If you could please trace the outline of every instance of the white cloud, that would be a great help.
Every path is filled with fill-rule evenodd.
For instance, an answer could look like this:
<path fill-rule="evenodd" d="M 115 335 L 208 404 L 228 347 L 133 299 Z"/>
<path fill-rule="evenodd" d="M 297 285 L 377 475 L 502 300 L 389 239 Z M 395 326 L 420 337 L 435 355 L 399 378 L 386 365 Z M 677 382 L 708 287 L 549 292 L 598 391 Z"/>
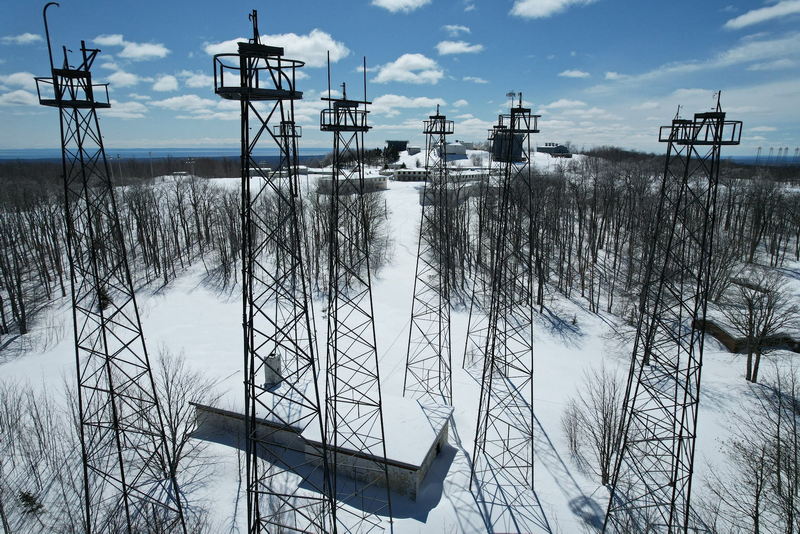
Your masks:
<path fill-rule="evenodd" d="M 561 12 L 574 5 L 585 5 L 593 2 L 596 0 L 516 0 L 510 12 L 513 15 L 525 18 L 545 18 Z"/>
<path fill-rule="evenodd" d="M 611 71 L 605 73 L 605 79 L 608 80 L 618 80 L 626 78 L 626 75 Z"/>
<path fill-rule="evenodd" d="M 401 95 L 387 94 L 378 97 L 374 99 L 371 110 L 375 114 L 383 114 L 390 117 L 395 116 L 399 114 L 398 108 L 410 109 L 415 108 L 427 108 L 431 109 L 438 105 L 442 106 L 446 104 L 444 100 L 440 98 L 417 97 L 413 98 Z"/>
<path fill-rule="evenodd" d="M 747 128 L 748 131 L 755 132 L 770 132 L 777 131 L 777 128 L 769 126 L 758 126 L 760 127 L 755 127 Z"/>
<path fill-rule="evenodd" d="M 653 101 L 646 101 L 636 105 L 632 106 L 631 105 L 631 109 L 638 110 L 646 110 L 655 109 L 661 106 L 660 105 L 659 102 Z"/>
<path fill-rule="evenodd" d="M 105 61 L 99 65 L 101 66 L 99 67 L 106 69 L 114 71 L 121 70 L 121 67 L 116 63 L 112 61 Z"/>
<path fill-rule="evenodd" d="M 108 76 L 108 81 L 115 86 L 120 88 L 132 86 L 147 80 L 135 74 L 123 71 L 116 71 Z"/>
<path fill-rule="evenodd" d="M 43 40 L 41 35 L 26 32 L 18 35 L 8 36 L 4 36 L 0 38 L 0 42 L 3 44 L 13 44 L 20 45 L 29 44 Z"/>
<path fill-rule="evenodd" d="M 172 75 L 163 75 L 158 77 L 152 87 L 153 91 L 163 92 L 174 91 L 178 89 L 178 81 L 176 77 Z"/>
<path fill-rule="evenodd" d="M 586 102 L 578 100 L 560 99 L 543 106 L 541 106 L 545 109 L 561 109 L 583 107 L 587 106 Z"/>
<path fill-rule="evenodd" d="M 127 102 L 121 102 L 111 99 L 111 108 L 106 110 L 102 110 L 103 115 L 106 116 L 127 119 L 134 119 L 143 118 L 148 108 L 143 104 L 131 101 Z"/>
<path fill-rule="evenodd" d="M 327 63 L 327 53 L 330 52 L 330 60 L 334 63 L 348 56 L 351 51 L 341 42 L 337 41 L 328 33 L 316 28 L 306 35 L 298 35 L 294 33 L 267 35 L 261 36 L 261 42 L 271 46 L 283 47 L 287 58 L 304 61 L 308 67 L 324 67 Z M 223 53 L 236 53 L 238 49 L 238 43 L 248 41 L 244 38 L 237 38 L 216 43 L 205 43 L 204 50 L 207 54 L 212 55 Z"/>
<path fill-rule="evenodd" d="M 466 2 L 464 10 L 465 12 L 469 12 L 475 10 L 476 8 L 475 4 L 471 2 Z"/>
<path fill-rule="evenodd" d="M 164 45 L 156 43 L 126 43 L 123 49 L 118 55 L 123 58 L 134 60 L 145 60 L 159 58 L 164 58 L 171 51 L 164 46 Z"/>
<path fill-rule="evenodd" d="M 471 31 L 469 27 L 461 25 L 452 25 L 448 24 L 443 26 L 442 29 L 446 32 L 452 37 L 457 37 L 461 33 L 469 34 Z"/>
<path fill-rule="evenodd" d="M 784 58 L 776 60 L 763 63 L 757 63 L 749 66 L 746 70 L 755 71 L 766 71 L 779 70 L 791 68 L 795 67 L 797 64 L 797 62 L 790 59 Z"/>
<path fill-rule="evenodd" d="M 473 76 L 465 76 L 461 79 L 464 81 L 470 82 L 478 84 L 486 84 L 489 82 L 488 81 L 482 78 Z"/>
<path fill-rule="evenodd" d="M 176 111 L 192 111 L 205 109 L 213 107 L 217 104 L 217 101 L 201 97 L 191 94 L 172 97 L 163 100 L 153 101 L 151 105 L 161 108 Z"/>
<path fill-rule="evenodd" d="M 124 39 L 122 34 L 106 34 L 97 36 L 93 41 L 96 45 L 103 46 L 122 46 L 124 43 Z"/>
<path fill-rule="evenodd" d="M 36 83 L 34 78 L 34 74 L 27 72 L 19 72 L 7 75 L 0 75 L 0 83 L 4 84 L 4 85 L 17 87 L 34 91 L 36 90 Z"/>
<path fill-rule="evenodd" d="M 404 54 L 394 61 L 380 66 L 377 76 L 372 80 L 377 83 L 385 83 L 394 81 L 418 84 L 436 84 L 445 74 L 434 60 L 427 57 L 422 54 L 417 53 L 415 54 Z"/>
<path fill-rule="evenodd" d="M 141 43 L 126 41 L 122 34 L 109 34 L 98 36 L 93 40 L 95 44 L 102 46 L 120 46 L 124 48 L 118 53 L 119 57 L 136 61 L 163 58 L 169 54 L 170 50 L 160 43 Z"/>
<path fill-rule="evenodd" d="M 625 76 L 617 79 L 632 82 L 650 81 L 657 78 L 670 75 L 691 73 L 710 69 L 723 68 L 748 63 L 771 60 L 793 55 L 797 55 L 800 50 L 800 33 L 793 33 L 776 39 L 758 40 L 746 39 L 740 44 L 710 59 L 668 63 L 648 72 L 642 74 Z M 779 66 L 787 64 L 783 61 Z"/>
<path fill-rule="evenodd" d="M 372 5 L 386 9 L 393 13 L 400 12 L 408 13 L 430 3 L 431 0 L 372 0 Z"/>
<path fill-rule="evenodd" d="M 473 117 L 472 118 L 468 118 L 457 123 L 456 130 L 460 138 L 469 137 L 485 139 L 488 130 L 492 129 L 493 126 L 491 122 Z"/>
<path fill-rule="evenodd" d="M 0 95 L 0 106 L 17 105 L 27 105 L 31 106 L 39 104 L 37 96 L 30 92 L 21 89 Z"/>
<path fill-rule="evenodd" d="M 213 86 L 213 77 L 201 72 L 196 72 L 185 70 L 183 70 L 178 73 L 179 77 L 183 79 L 185 86 L 193 88 L 209 88 Z"/>
<path fill-rule="evenodd" d="M 587 78 L 591 76 L 588 72 L 583 71 L 579 70 L 569 69 L 571 70 L 565 70 L 557 75 L 561 77 L 576 78 Z"/>
<path fill-rule="evenodd" d="M 464 99 L 460 99 L 452 103 L 453 107 L 457 108 L 469 105 L 468 101 Z"/>
<path fill-rule="evenodd" d="M 480 44 L 474 44 L 474 45 L 464 41 L 441 41 L 436 46 L 437 50 L 440 55 L 471 53 L 477 53 L 483 51 L 484 46 Z"/>
<path fill-rule="evenodd" d="M 739 29 L 756 24 L 777 18 L 800 13 L 800 0 L 783 0 L 773 5 L 752 10 L 727 21 L 723 27 L 730 29 Z"/>
<path fill-rule="evenodd" d="M 130 92 L 129 97 L 134 99 L 137 100 L 142 100 L 146 101 L 147 100 L 151 100 L 151 97 L 148 95 L 144 95 L 136 93 L 131 93 Z"/>

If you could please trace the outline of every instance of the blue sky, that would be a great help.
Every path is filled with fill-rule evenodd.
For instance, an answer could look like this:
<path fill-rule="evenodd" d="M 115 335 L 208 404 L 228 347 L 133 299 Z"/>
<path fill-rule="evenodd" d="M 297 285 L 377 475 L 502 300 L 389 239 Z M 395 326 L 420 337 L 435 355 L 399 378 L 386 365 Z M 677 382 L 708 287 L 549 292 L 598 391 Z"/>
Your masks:
<path fill-rule="evenodd" d="M 77 50 L 81 39 L 103 50 L 94 70 L 95 80 L 111 82 L 112 109 L 100 113 L 107 146 L 118 148 L 238 146 L 238 109 L 213 95 L 211 53 L 227 49 L 233 39 L 249 35 L 248 11 L 256 7 L 267 43 L 285 46 L 287 56 L 308 62 L 298 86 L 306 95 L 296 114 L 304 129 L 303 147 L 327 147 L 330 135 L 318 132 L 319 99 L 326 86 L 325 53 L 332 51 L 334 84 L 345 81 L 359 94 L 361 74 L 357 70 L 366 55 L 368 66 L 368 97 L 374 101 L 368 147 L 396 138 L 422 142 L 421 121 L 439 105 L 455 123 L 455 139 L 483 140 L 487 129 L 507 105 L 506 92 L 518 90 L 542 117 L 537 141 L 570 141 L 579 147 L 607 144 L 659 152 L 664 149 L 656 142 L 658 125 L 669 123 L 680 103 L 689 114 L 711 108 L 715 89 L 723 90 L 722 102 L 730 117 L 745 121 L 743 145 L 726 153 L 754 154 L 756 147 L 800 146 L 800 0 L 745 1 L 497 0 L 374 0 L 217 2 L 67 0 L 49 12 L 53 43 Z M 48 63 L 41 19 L 41 4 L 23 0 L 5 0 L 0 14 L 0 148 L 47 148 L 59 145 L 55 110 L 37 106 L 31 75 L 48 75 Z"/>

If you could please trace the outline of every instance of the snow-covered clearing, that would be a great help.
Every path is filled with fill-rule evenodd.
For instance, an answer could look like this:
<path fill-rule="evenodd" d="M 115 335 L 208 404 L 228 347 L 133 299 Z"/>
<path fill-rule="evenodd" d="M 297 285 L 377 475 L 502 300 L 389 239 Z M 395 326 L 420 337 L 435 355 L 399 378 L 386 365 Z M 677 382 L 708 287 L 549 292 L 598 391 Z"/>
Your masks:
<path fill-rule="evenodd" d="M 551 292 L 544 314 L 535 314 L 534 380 L 535 440 L 535 489 L 550 532 L 575 533 L 601 526 L 608 494 L 595 477 L 579 469 L 570 457 L 560 424 L 563 409 L 582 381 L 585 371 L 602 365 L 626 374 L 630 352 L 629 337 L 615 335 L 624 326 L 618 317 L 588 313 L 578 298 L 570 300 Z M 229 378 L 241 375 L 242 361 L 241 303 L 238 288 L 224 293 L 207 284 L 203 266 L 199 263 L 165 288 L 140 288 L 138 296 L 146 340 L 153 356 L 161 349 L 183 354 L 191 366 L 227 384 L 241 383 Z M 450 447 L 439 455 L 416 502 L 399 497 L 394 498 L 395 519 L 394 530 L 397 534 L 487 531 L 474 498 L 469 491 L 469 456 L 472 451 L 480 385 L 477 370 L 460 369 L 469 311 L 459 308 L 452 313 L 454 416 L 455 427 L 450 431 Z M 386 193 L 394 250 L 391 262 L 374 277 L 373 294 L 383 395 L 399 397 L 402 393 L 420 211 L 419 183 L 390 182 Z M 702 480 L 712 462 L 721 462 L 719 443 L 729 434 L 731 421 L 743 405 L 751 401 L 750 389 L 755 387 L 744 382 L 742 356 L 729 354 L 713 339 L 707 340 L 705 359 L 694 489 L 703 492 Z M 65 299 L 41 316 L 32 334 L 16 341 L 0 353 L 1 377 L 24 381 L 57 394 L 75 371 L 71 312 Z M 213 442 L 209 449 L 217 461 L 212 481 L 205 489 L 204 498 L 209 501 L 216 532 L 229 532 L 233 522 L 244 532 L 245 512 L 243 499 L 236 494 L 244 489 L 238 478 L 237 449 Z M 315 307 L 317 336 L 325 336 L 323 302 L 317 300 Z M 800 264 L 789 265 L 794 292 L 800 292 Z M 768 357 L 770 361 L 787 362 L 792 354 L 780 351 Z M 543 167 L 549 156 L 537 155 L 536 164 Z M 238 180 L 214 181 L 234 187 Z M 540 527 L 531 526 L 531 531 L 547 531 Z M 318 345 L 324 347 L 324 337 L 318 337 Z M 398 422 L 386 419 L 387 427 Z M 768 362 L 764 374 L 772 372 Z"/>

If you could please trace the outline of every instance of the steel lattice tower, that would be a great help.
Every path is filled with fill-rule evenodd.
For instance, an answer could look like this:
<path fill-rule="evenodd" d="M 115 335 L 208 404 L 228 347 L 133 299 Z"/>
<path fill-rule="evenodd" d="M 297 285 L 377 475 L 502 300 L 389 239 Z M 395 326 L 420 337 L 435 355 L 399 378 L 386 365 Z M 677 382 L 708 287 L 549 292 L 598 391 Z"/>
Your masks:
<path fill-rule="evenodd" d="M 510 114 L 503 116 L 493 134 L 493 158 L 504 166 L 500 186 L 499 220 L 495 228 L 494 240 L 495 252 L 490 292 L 490 304 L 483 364 L 480 401 L 474 446 L 471 486 L 477 486 L 477 498 L 485 509 L 486 520 L 499 529 L 520 531 L 529 530 L 543 519 L 535 517 L 533 486 L 533 455 L 532 360 L 533 340 L 531 291 L 523 286 L 530 266 L 529 252 L 518 242 L 527 230 L 523 226 L 524 218 L 512 212 L 512 196 L 530 190 L 530 135 L 538 132 L 538 115 L 533 115 L 530 108 L 523 107 L 521 94 L 519 104 L 511 106 Z"/>
<path fill-rule="evenodd" d="M 670 125 L 661 128 L 659 140 L 668 143 L 660 196 L 639 305 L 638 323 L 623 409 L 623 420 L 616 449 L 621 451 L 616 460 L 604 532 L 685 533 L 692 529 L 690 498 L 704 340 L 703 330 L 693 328 L 705 320 L 711 272 L 720 153 L 721 146 L 739 144 L 742 122 L 726 120 L 717 98 L 716 111 L 695 114 L 693 121 L 677 118 Z"/>
<path fill-rule="evenodd" d="M 478 214 L 476 244 L 476 264 L 473 281 L 465 346 L 462 358 L 462 368 L 467 369 L 478 363 L 482 364 L 486 345 L 486 338 L 488 330 L 488 314 L 491 299 L 490 294 L 495 249 L 492 245 L 499 213 L 497 189 L 492 179 L 495 158 L 491 158 L 489 164 L 489 176 L 485 183 L 482 183 L 478 198 L 477 210 Z M 491 143 L 496 132 L 504 129 L 502 114 L 498 119 L 498 123 L 489 132 L 488 139 Z"/>
<path fill-rule="evenodd" d="M 347 99 L 346 86 L 342 83 L 342 98 L 332 98 L 330 91 L 330 61 L 328 67 L 329 77 L 328 108 L 320 112 L 320 131 L 333 132 L 333 170 L 332 174 L 329 255 L 326 397 L 325 429 L 329 451 L 330 480 L 336 503 L 333 509 L 334 521 L 339 532 L 369 533 L 384 531 L 381 516 L 387 516 L 391 527 L 392 518 L 379 370 L 375 336 L 364 189 L 364 133 L 369 130 L 366 94 L 366 64 L 364 64 L 364 100 Z M 351 451 L 357 451 L 363 455 L 354 478 L 339 475 L 352 464 Z M 343 502 L 360 508 L 341 507 Z"/>
<path fill-rule="evenodd" d="M 78 67 L 70 66 L 67 49 L 63 48 L 63 66 L 54 67 L 46 11 L 52 2 L 44 7 L 44 20 L 52 77 L 36 79 L 40 105 L 59 109 L 65 203 L 77 374 L 77 388 L 82 454 L 86 532 L 135 533 L 147 528 L 149 532 L 187 532 L 172 460 L 165 438 L 163 420 L 143 335 L 108 165 L 96 110 L 109 108 L 107 84 L 93 84 L 91 70 L 99 50 L 87 48 L 82 40 Z"/>
<path fill-rule="evenodd" d="M 427 177 L 420 200 L 422 205 L 415 279 L 404 382 L 404 396 L 409 395 L 425 404 L 452 404 L 450 325 L 450 308 L 448 266 L 450 262 L 447 230 L 448 206 L 452 196 L 448 188 L 447 149 L 446 136 L 453 133 L 453 122 L 440 113 L 437 105 L 437 112 L 424 122 L 423 132 L 426 136 L 426 160 L 425 165 Z"/>
<path fill-rule="evenodd" d="M 250 16 L 253 24 L 253 38 L 248 42 L 239 42 L 237 54 L 219 54 L 214 57 L 215 91 L 220 97 L 241 102 L 244 371 L 247 463 L 248 529 L 249 534 L 280 532 L 331 532 L 327 460 L 320 401 L 315 345 L 304 260 L 298 176 L 297 140 L 301 133 L 294 121 L 294 102 L 302 97 L 295 84 L 297 71 L 305 63 L 283 57 L 283 49 L 261 44 L 257 24 L 257 14 L 254 10 Z M 255 161 L 254 151 L 267 147 L 279 149 L 279 163 L 272 169 L 264 168 Z M 321 437 L 318 445 L 308 436 Z M 288 432 L 297 437 L 287 439 Z"/>

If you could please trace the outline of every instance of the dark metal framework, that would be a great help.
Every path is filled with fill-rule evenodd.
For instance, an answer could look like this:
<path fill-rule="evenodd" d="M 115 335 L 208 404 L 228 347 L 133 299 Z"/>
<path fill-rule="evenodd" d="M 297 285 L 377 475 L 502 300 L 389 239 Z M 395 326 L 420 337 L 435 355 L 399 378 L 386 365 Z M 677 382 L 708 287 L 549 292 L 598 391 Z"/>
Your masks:
<path fill-rule="evenodd" d="M 63 65 L 57 69 L 54 64 L 46 15 L 47 8 L 58 3 L 51 2 L 44 7 L 44 20 L 52 76 L 36 78 L 40 105 L 58 108 L 59 114 L 76 361 L 86 532 L 164 532 L 187 532 L 171 454 L 165 437 L 163 419 L 143 335 L 115 199 L 96 110 L 109 108 L 107 84 L 93 84 L 91 70 L 99 50 L 87 48 L 82 40 L 78 67 L 70 66 L 67 48 L 63 47 Z"/>
<path fill-rule="evenodd" d="M 329 61 L 328 66 L 328 97 L 321 99 L 329 104 L 320 114 L 320 131 L 333 132 L 333 161 L 329 253 L 326 400 L 325 430 L 329 451 L 330 478 L 332 493 L 336 498 L 332 512 L 334 524 L 338 531 L 364 533 L 384 531 L 382 517 L 388 517 L 390 531 L 393 525 L 383 417 L 383 408 L 375 334 L 369 258 L 368 226 L 364 194 L 364 134 L 369 130 L 366 94 L 366 61 L 364 65 L 364 98 L 359 100 L 347 99 L 346 85 L 342 83 L 342 98 L 331 98 Z M 340 475 L 355 463 L 354 476 L 350 477 Z M 353 452 L 359 453 L 358 459 L 353 457 Z"/>
<path fill-rule="evenodd" d="M 423 132 L 426 136 L 426 159 L 425 166 L 427 177 L 421 197 L 422 211 L 419 233 L 419 240 L 403 393 L 429 405 L 452 404 L 450 313 L 450 286 L 448 278 L 449 252 L 447 228 L 448 208 L 451 197 L 449 189 L 446 153 L 446 137 L 453 133 L 453 122 L 440 113 L 437 105 L 437 112 L 424 122 Z"/>
<path fill-rule="evenodd" d="M 297 141 L 302 131 L 294 123 L 294 103 L 303 96 L 296 88 L 297 71 L 305 63 L 283 57 L 283 48 L 261 45 L 257 22 L 257 12 L 252 11 L 253 38 L 248 42 L 239 42 L 237 54 L 219 54 L 214 57 L 215 92 L 223 98 L 240 101 L 241 106 L 244 374 L 246 428 L 248 533 L 297 532 L 332 533 L 326 449 L 321 410 L 314 336 L 304 261 L 298 176 Z M 254 152 L 261 147 L 278 148 L 280 161 L 272 170 L 256 163 Z"/>
<path fill-rule="evenodd" d="M 533 340 L 531 291 L 524 286 L 530 270 L 529 251 L 516 240 L 525 233 L 524 218 L 512 215 L 512 196 L 527 192 L 530 201 L 530 135 L 538 132 L 538 116 L 522 105 L 522 95 L 518 103 L 512 102 L 510 114 L 502 116 L 492 135 L 494 161 L 501 163 L 499 219 L 493 236 L 496 249 L 491 274 L 490 303 L 484 353 L 480 401 L 473 452 L 471 486 L 477 486 L 477 498 L 485 509 L 485 516 L 492 528 L 519 531 L 531 530 L 533 523 L 541 523 L 541 518 L 534 517 L 533 470 L 533 377 L 532 372 Z"/>
<path fill-rule="evenodd" d="M 483 362 L 488 330 L 489 309 L 491 302 L 492 270 L 494 266 L 494 257 L 495 249 L 493 245 L 498 217 L 499 190 L 495 181 L 497 174 L 494 162 L 490 152 L 488 179 L 482 183 L 477 200 L 477 227 L 475 247 L 476 251 L 475 269 L 473 274 L 467 330 L 464 352 L 462 358 L 462 368 L 467 369 Z M 495 132 L 503 129 L 503 116 L 499 115 L 497 124 L 489 131 L 487 139 L 490 143 L 494 140 Z"/>
<path fill-rule="evenodd" d="M 727 120 L 717 98 L 716 111 L 695 114 L 693 120 L 677 118 L 660 130 L 659 140 L 668 143 L 665 167 L 653 232 L 639 305 L 637 330 L 623 408 L 623 419 L 616 449 L 620 451 L 615 463 L 610 500 L 604 528 L 604 532 L 683 533 L 700 529 L 692 520 L 690 499 L 704 341 L 703 331 L 692 327 L 705 319 L 711 273 L 720 153 L 722 146 L 739 144 L 742 122 Z"/>

